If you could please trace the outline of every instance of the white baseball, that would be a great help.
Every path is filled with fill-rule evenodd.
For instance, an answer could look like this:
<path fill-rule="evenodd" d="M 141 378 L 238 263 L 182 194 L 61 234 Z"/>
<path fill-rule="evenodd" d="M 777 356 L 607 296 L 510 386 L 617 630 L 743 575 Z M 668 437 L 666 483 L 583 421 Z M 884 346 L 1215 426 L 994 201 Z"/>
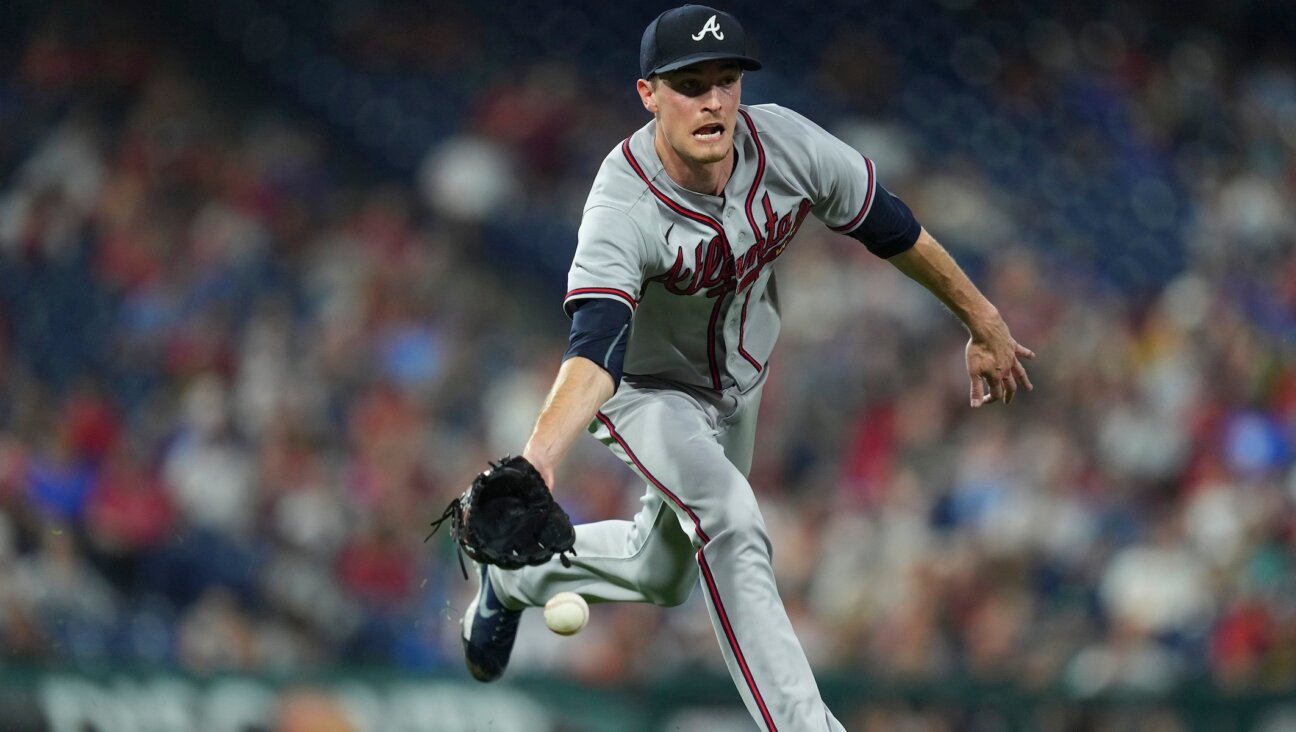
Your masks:
<path fill-rule="evenodd" d="M 589 619 L 589 607 L 584 598 L 574 592 L 560 592 L 552 597 L 544 606 L 544 617 L 546 624 L 551 631 L 560 635 L 568 636 L 573 635 L 585 627 Z"/>

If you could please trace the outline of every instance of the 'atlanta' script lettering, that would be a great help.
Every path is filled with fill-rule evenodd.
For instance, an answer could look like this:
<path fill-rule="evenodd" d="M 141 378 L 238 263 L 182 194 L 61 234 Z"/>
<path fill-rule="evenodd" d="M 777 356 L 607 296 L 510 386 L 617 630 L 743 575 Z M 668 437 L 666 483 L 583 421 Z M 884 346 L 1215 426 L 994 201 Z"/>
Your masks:
<path fill-rule="evenodd" d="M 736 261 L 725 240 L 719 236 L 699 242 L 695 247 L 690 261 L 686 263 L 684 248 L 679 249 L 674 263 L 666 272 L 651 279 L 662 282 L 667 291 L 677 295 L 691 295 L 703 290 L 712 295 L 732 289 L 743 290 L 756 281 L 764 267 L 783 253 L 810 211 L 811 205 L 809 199 L 803 199 L 794 213 L 790 212 L 781 217 L 773 210 L 767 193 L 761 201 L 766 221 L 762 230 L 757 232 L 757 241 Z"/>

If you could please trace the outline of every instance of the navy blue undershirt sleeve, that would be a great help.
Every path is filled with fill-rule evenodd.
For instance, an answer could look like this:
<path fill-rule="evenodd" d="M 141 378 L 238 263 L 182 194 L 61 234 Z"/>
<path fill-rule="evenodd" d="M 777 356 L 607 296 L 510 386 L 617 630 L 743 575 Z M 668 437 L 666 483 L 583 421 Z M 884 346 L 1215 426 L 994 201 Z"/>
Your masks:
<path fill-rule="evenodd" d="M 573 310 L 569 346 L 564 356 L 564 361 L 574 356 L 587 358 L 605 369 L 613 379 L 615 391 L 621 381 L 631 316 L 631 310 L 622 302 L 606 298 L 591 298 L 570 303 Z"/>
<path fill-rule="evenodd" d="M 863 221 L 847 235 L 859 240 L 874 254 L 885 259 L 907 250 L 915 244 L 921 231 L 921 227 L 909 208 L 902 200 L 892 194 L 879 184 L 876 199 Z"/>

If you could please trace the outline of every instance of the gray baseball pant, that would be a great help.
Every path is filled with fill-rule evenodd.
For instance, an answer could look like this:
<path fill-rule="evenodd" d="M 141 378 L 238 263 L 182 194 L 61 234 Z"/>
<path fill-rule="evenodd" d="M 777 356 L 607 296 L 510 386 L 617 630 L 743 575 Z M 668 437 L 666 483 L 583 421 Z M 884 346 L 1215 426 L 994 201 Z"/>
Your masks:
<path fill-rule="evenodd" d="M 699 579 L 715 632 L 730 673 L 748 710 L 761 728 L 774 732 L 845 731 L 823 702 L 810 666 L 779 596 L 772 567 L 772 549 L 766 528 L 746 473 L 750 470 L 761 384 L 744 393 L 733 390 L 719 392 L 642 377 L 626 377 L 615 396 L 601 410 L 590 431 L 648 483 L 641 509 L 631 521 L 614 520 L 576 526 L 576 554 L 569 569 L 556 560 L 541 566 L 506 571 L 491 567 L 492 582 L 506 603 L 540 607 L 557 592 L 573 591 L 593 602 L 649 602 L 666 607 L 683 604 Z"/>

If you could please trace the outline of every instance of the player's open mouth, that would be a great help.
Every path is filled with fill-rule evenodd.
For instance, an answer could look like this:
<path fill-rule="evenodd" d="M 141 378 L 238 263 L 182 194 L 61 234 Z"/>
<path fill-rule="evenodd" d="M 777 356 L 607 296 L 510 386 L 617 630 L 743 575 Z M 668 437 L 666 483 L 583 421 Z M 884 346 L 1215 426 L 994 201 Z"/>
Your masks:
<path fill-rule="evenodd" d="M 695 139 L 705 142 L 712 142 L 720 140 L 724 132 L 724 125 L 717 123 L 716 124 L 706 125 L 694 130 L 693 135 Z"/>

